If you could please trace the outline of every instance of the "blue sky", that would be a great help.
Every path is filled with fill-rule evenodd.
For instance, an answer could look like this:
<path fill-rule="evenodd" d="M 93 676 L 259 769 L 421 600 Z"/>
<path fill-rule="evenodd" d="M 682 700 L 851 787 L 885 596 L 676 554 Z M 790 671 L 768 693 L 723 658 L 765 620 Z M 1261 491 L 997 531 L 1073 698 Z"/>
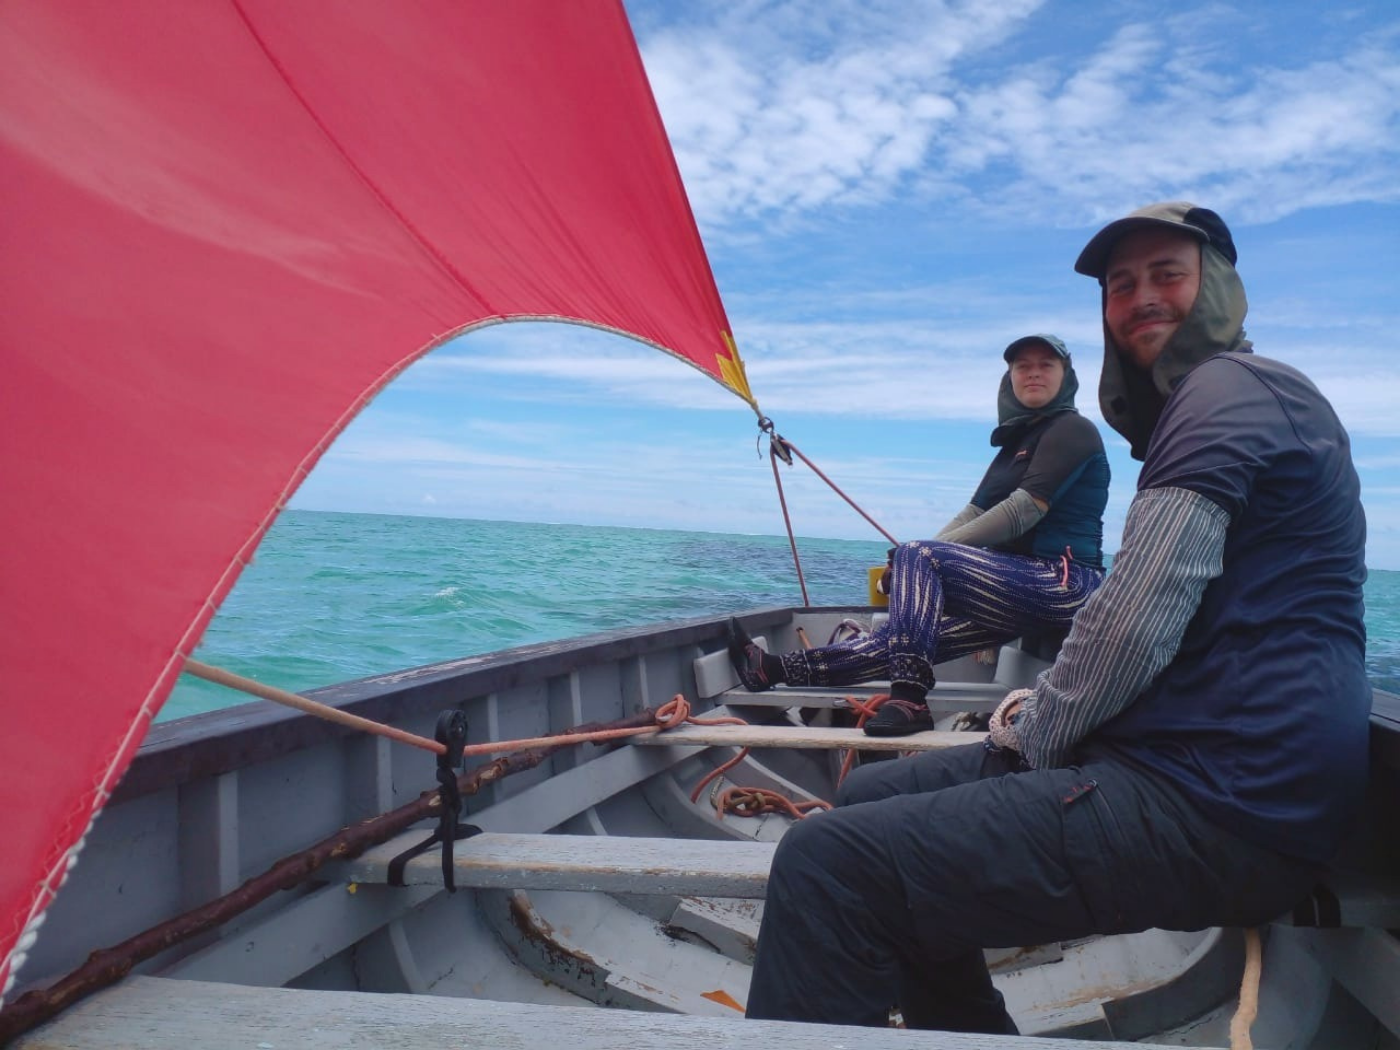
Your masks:
<path fill-rule="evenodd" d="M 1351 433 L 1370 525 L 1369 565 L 1400 570 L 1400 392 L 1394 336 L 1400 331 L 1400 7 L 1393 3 L 983 2 L 627 0 L 629 13 L 756 397 L 777 428 L 900 540 L 929 535 L 966 503 L 988 461 L 1002 346 L 1019 335 L 1049 330 L 1069 343 L 1081 381 L 1080 408 L 1103 429 L 1114 473 L 1105 544 L 1115 550 L 1138 471 L 1122 440 L 1101 423 L 1095 394 L 1102 351 L 1097 284 L 1071 272 L 1075 254 L 1101 223 L 1152 200 L 1188 199 L 1221 212 L 1236 234 L 1256 350 L 1302 367 L 1332 401 Z M 301 508 L 781 534 L 782 517 L 751 409 L 695 369 L 622 338 L 564 325 L 512 324 L 479 331 L 438 349 L 403 374 L 345 431 L 292 502 Z M 783 475 L 798 535 L 874 539 L 879 535 L 801 465 Z"/>

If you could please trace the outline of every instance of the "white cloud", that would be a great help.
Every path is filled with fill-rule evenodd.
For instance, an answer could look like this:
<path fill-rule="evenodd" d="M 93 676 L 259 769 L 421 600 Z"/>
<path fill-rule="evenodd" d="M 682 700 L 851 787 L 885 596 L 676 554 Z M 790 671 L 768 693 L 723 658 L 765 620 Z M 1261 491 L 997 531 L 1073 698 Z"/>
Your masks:
<path fill-rule="evenodd" d="M 1252 60 L 1247 48 L 1224 46 L 1257 31 L 1239 11 L 1207 5 L 1166 20 L 1121 25 L 1087 55 L 1071 39 L 1046 38 L 1036 3 L 832 8 L 820 18 L 814 4 L 705 6 L 684 25 L 655 32 L 641 40 L 648 70 L 701 223 L 719 231 L 757 215 L 783 225 L 834 206 L 866 204 L 921 192 L 959 200 L 1010 221 L 1050 216 L 1062 224 L 1089 225 L 1156 197 L 1195 196 L 1250 222 L 1273 220 L 1302 208 L 1358 201 L 1400 201 L 1394 170 L 1400 147 L 1400 72 L 1394 27 L 1353 40 L 1332 55 L 1305 58 L 1291 65 Z"/>
<path fill-rule="evenodd" d="M 888 420 L 944 419 L 983 422 L 990 419 L 1003 366 L 997 350 L 1013 332 L 1058 332 L 1075 349 L 1081 408 L 1094 415 L 1102 344 L 1096 316 L 1074 303 L 1054 308 L 976 290 L 961 282 L 950 287 L 843 293 L 829 313 L 876 319 L 792 321 L 737 316 L 749 378 L 766 412 L 778 418 L 792 413 Z M 522 386 L 496 396 L 563 405 L 600 402 L 724 413 L 747 411 L 732 394 L 704 374 L 648 347 L 571 326 L 517 326 L 509 343 L 485 341 L 506 331 L 504 326 L 423 359 L 398 380 L 403 389 L 472 394 L 493 379 L 520 379 Z M 1263 333 L 1261 351 L 1296 364 L 1315 381 L 1353 433 L 1400 437 L 1400 414 L 1395 413 L 1388 345 L 1395 322 L 1384 314 L 1338 313 L 1321 300 L 1272 304 L 1259 311 L 1270 323 L 1251 334 Z M 534 422 L 527 429 L 540 446 L 569 441 L 573 431 L 566 420 Z M 463 422 L 485 439 L 514 435 L 523 428 L 514 422 L 477 419 Z M 962 313 L 950 318 L 946 312 L 955 301 Z M 412 424 L 404 420 L 402 433 L 412 433 Z"/>
<path fill-rule="evenodd" d="M 948 75 L 957 58 L 997 42 L 1039 3 L 1009 1 L 997 4 L 853 5 L 796 4 L 764 7 L 758 19 L 752 4 L 724 5 L 704 9 L 711 22 L 665 29 L 641 40 L 648 72 L 697 213 L 710 222 L 722 223 L 730 218 L 802 212 L 837 202 L 857 203 L 884 198 L 923 163 L 938 128 L 957 116 Z"/>
<path fill-rule="evenodd" d="M 1074 348 L 1084 411 L 1093 418 L 1101 341 L 1092 288 L 1046 281 L 1045 241 L 1054 241 L 1059 275 L 1079 231 L 1153 198 L 1188 196 L 1220 209 L 1249 248 L 1250 328 L 1262 351 L 1300 365 L 1332 400 L 1355 437 L 1375 536 L 1392 535 L 1395 461 L 1375 445 L 1400 434 L 1391 399 L 1390 337 L 1400 320 L 1384 223 L 1364 248 L 1319 223 L 1339 204 L 1400 202 L 1400 58 L 1396 26 L 1364 8 L 1352 25 L 1303 3 L 1256 10 L 1214 2 L 1144 21 L 1149 6 L 824 0 L 696 0 L 682 4 L 628 0 L 649 72 L 759 400 L 787 434 L 897 535 L 914 537 L 960 507 L 982 473 L 1003 343 L 1018 332 L 1055 331 Z M 432 492 L 434 513 L 779 532 L 768 462 L 756 459 L 745 406 L 708 377 L 639 344 L 566 325 L 504 325 L 477 332 L 412 367 L 375 406 L 386 427 L 351 427 L 308 493 L 320 499 L 335 485 L 350 504 L 374 476 L 407 508 Z M 799 533 L 869 536 L 853 512 L 798 468 L 784 475 Z M 1115 548 L 1135 473 L 1122 442 L 1104 427 L 1116 476 L 1105 531 Z M 914 443 L 942 427 L 958 434 L 959 447 Z M 957 237 L 977 238 L 963 259 Z"/>

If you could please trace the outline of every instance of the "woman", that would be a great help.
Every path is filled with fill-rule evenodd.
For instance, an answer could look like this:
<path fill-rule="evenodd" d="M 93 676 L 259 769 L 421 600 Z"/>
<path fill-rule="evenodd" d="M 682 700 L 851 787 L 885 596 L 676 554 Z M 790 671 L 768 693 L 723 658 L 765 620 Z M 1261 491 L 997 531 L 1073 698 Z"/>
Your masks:
<path fill-rule="evenodd" d="M 1109 468 L 1097 428 L 1073 407 L 1078 384 L 1068 351 L 1057 337 L 1042 334 L 1018 338 L 1003 351 L 1008 367 L 998 394 L 999 425 L 992 431 L 991 444 L 1000 448 L 970 503 L 933 538 L 894 547 L 885 580 L 890 599 L 889 620 L 870 635 L 828 646 L 776 655 L 763 652 L 732 619 L 729 652 L 741 680 L 749 691 L 763 691 L 777 684 L 839 686 L 888 677 L 892 695 L 864 728 L 867 735 L 900 736 L 933 727 L 933 718 L 925 702 L 938 663 L 1004 643 L 1027 633 L 1068 627 L 1076 611 L 1102 581 L 1102 515 L 1107 499 Z"/>

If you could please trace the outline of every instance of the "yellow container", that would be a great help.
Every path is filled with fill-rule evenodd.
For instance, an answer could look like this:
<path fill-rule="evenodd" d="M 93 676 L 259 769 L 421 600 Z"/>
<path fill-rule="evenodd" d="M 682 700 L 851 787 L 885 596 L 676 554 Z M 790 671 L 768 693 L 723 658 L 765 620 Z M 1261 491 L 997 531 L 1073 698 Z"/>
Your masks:
<path fill-rule="evenodd" d="M 877 586 L 887 567 L 889 567 L 885 565 L 868 568 L 868 584 L 869 604 L 878 607 L 887 607 L 889 602 L 888 595 L 879 592 Z"/>

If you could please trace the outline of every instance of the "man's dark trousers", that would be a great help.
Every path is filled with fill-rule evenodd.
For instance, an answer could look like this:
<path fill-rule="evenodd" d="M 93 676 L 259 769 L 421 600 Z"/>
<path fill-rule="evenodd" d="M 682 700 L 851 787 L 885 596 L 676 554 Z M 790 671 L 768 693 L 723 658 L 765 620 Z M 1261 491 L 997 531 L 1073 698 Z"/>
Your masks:
<path fill-rule="evenodd" d="M 988 973 L 981 949 L 1017 947 L 1154 928 L 1185 930 L 1263 924 L 1291 908 L 1314 884 L 1315 868 L 1252 845 L 1210 823 L 1161 779 L 1104 754 L 1093 755 L 1076 767 L 1016 772 L 1017 757 L 977 743 L 857 768 L 839 791 L 836 809 L 796 823 L 780 842 L 773 862 L 747 1007 L 748 1017 L 874 1026 L 887 1025 L 889 1009 L 898 1006 L 910 1027 L 1000 1033 L 1016 1030 Z"/>

